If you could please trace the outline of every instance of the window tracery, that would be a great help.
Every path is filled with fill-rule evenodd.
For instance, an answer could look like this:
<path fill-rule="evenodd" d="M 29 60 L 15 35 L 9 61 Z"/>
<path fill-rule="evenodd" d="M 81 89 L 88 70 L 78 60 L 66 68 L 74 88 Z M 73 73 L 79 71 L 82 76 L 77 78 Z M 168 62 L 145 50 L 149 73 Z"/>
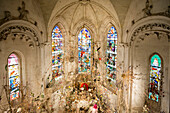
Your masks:
<path fill-rule="evenodd" d="M 18 98 L 19 98 L 20 94 L 19 88 L 20 84 L 20 70 L 19 59 L 16 54 L 12 53 L 8 58 L 8 70 L 9 82 L 9 86 L 11 90 L 10 93 L 10 100 L 14 100 Z"/>
<path fill-rule="evenodd" d="M 86 72 L 90 71 L 91 59 L 91 37 L 89 31 L 85 28 L 83 28 L 80 32 L 78 36 L 78 71 L 81 72 Z"/>
<path fill-rule="evenodd" d="M 150 63 L 150 74 L 149 89 L 149 99 L 153 100 L 154 101 L 158 102 L 160 98 L 160 94 L 161 78 L 162 62 L 161 58 L 158 54 L 154 54 L 151 56 Z"/>
<path fill-rule="evenodd" d="M 62 75 L 62 70 L 63 72 L 62 68 L 63 52 L 63 37 L 61 32 L 58 26 L 55 26 L 55 27 L 52 32 L 52 75 L 55 79 L 56 81 L 58 77 Z"/>
<path fill-rule="evenodd" d="M 111 27 L 107 35 L 107 43 L 106 58 L 107 58 L 106 67 L 107 78 L 113 80 L 111 81 L 116 81 L 116 71 L 117 55 L 117 32 L 115 28 L 113 27 Z"/>

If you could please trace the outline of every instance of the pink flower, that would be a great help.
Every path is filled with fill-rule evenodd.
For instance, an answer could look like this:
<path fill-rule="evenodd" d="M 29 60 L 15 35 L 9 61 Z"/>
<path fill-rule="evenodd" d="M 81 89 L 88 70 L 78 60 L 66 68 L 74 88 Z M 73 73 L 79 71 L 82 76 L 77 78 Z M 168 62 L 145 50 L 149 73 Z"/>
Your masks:
<path fill-rule="evenodd" d="M 96 104 L 92 107 L 96 109 L 97 109 L 97 105 Z"/>

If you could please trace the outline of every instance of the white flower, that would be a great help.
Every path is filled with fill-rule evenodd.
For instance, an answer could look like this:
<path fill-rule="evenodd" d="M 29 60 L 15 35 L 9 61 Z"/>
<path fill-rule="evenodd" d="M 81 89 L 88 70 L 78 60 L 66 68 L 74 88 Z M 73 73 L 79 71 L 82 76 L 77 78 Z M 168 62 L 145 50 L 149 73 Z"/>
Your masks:
<path fill-rule="evenodd" d="M 21 110 L 23 109 L 19 108 L 18 107 L 17 112 L 21 112 Z"/>

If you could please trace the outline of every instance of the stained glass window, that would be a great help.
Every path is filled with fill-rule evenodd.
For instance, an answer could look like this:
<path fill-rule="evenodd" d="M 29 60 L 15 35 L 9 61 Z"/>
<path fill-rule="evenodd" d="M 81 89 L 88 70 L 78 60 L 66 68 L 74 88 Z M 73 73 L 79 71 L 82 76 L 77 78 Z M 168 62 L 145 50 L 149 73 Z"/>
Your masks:
<path fill-rule="evenodd" d="M 161 64 L 162 62 L 160 57 L 158 56 L 160 55 L 155 54 L 151 57 L 150 66 L 150 78 L 149 93 L 149 99 L 153 100 L 154 101 L 158 102 L 160 97 L 159 95 L 160 91 L 160 87 L 161 75 L 161 66 L 162 68 Z"/>
<path fill-rule="evenodd" d="M 10 95 L 10 100 L 14 100 L 18 98 L 19 98 L 20 93 L 19 89 L 20 81 L 20 72 L 19 63 L 18 59 L 19 60 L 17 56 L 13 53 L 14 54 L 11 54 L 8 58 L 8 68 L 9 82 L 10 90 L 11 88 Z"/>
<path fill-rule="evenodd" d="M 91 37 L 89 31 L 85 28 L 83 28 L 80 32 L 78 36 L 78 71 L 81 72 L 86 72 L 90 71 L 90 67 L 91 53 Z"/>
<path fill-rule="evenodd" d="M 52 75 L 55 79 L 56 81 L 60 76 L 61 78 L 62 72 L 62 67 L 63 51 L 63 39 L 62 34 L 58 26 L 55 26 L 55 27 L 52 32 Z"/>
<path fill-rule="evenodd" d="M 111 81 L 116 81 L 116 70 L 117 54 L 117 33 L 115 28 L 113 27 L 112 26 L 107 35 L 107 47 L 106 56 L 107 60 L 106 65 L 107 74 L 107 78 L 113 80 Z"/>

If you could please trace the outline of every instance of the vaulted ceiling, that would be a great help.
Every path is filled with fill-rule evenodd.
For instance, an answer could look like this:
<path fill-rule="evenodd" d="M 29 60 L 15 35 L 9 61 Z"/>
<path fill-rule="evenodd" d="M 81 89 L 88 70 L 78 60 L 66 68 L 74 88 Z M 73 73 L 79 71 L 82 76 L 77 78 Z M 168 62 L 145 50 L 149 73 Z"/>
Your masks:
<path fill-rule="evenodd" d="M 130 4 L 132 0 L 110 0 L 117 13 L 119 20 L 121 25 L 123 26 L 125 17 L 126 17 L 127 12 Z M 48 22 L 50 17 L 53 10 L 55 6 L 58 1 L 59 0 L 49 0 L 51 1 L 47 0 L 39 0 L 37 1 L 41 4 L 40 5 L 44 18 L 46 25 Z"/>
<path fill-rule="evenodd" d="M 128 9 L 132 0 L 110 0 L 117 13 L 119 20 L 122 26 L 124 24 L 124 20 L 126 16 Z"/>

